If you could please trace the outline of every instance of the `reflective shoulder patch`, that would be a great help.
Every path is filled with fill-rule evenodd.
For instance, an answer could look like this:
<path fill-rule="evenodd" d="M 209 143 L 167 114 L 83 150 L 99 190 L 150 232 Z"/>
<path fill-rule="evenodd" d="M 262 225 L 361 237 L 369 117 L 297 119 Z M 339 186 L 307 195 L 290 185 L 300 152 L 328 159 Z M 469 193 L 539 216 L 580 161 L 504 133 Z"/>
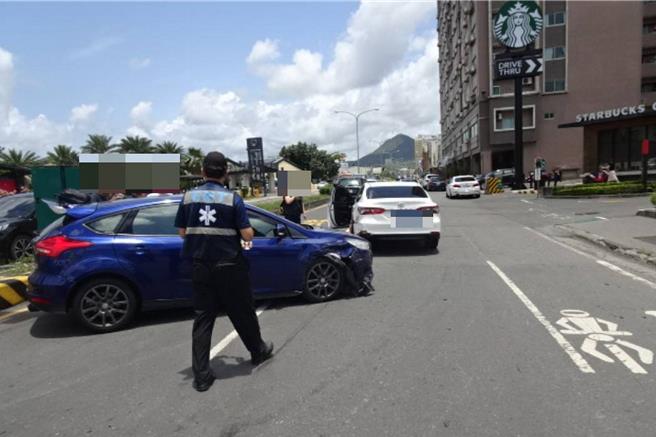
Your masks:
<path fill-rule="evenodd" d="M 233 206 L 233 193 L 223 191 L 207 190 L 193 190 L 186 193 L 184 199 L 185 204 L 195 203 L 216 204 L 221 204 L 229 206 Z"/>

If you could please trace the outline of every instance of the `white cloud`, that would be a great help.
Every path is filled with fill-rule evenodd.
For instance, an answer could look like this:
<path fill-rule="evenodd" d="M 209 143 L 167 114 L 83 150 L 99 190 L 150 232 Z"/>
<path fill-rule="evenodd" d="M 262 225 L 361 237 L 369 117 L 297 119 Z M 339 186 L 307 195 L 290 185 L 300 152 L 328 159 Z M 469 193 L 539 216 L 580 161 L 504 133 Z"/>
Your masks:
<path fill-rule="evenodd" d="M 271 61 L 277 59 L 280 55 L 278 48 L 278 42 L 268 39 L 264 39 L 266 40 L 257 41 L 254 45 L 251 51 L 246 60 L 248 64 L 255 64 L 263 62 Z"/>
<path fill-rule="evenodd" d="M 104 37 L 93 41 L 86 46 L 75 50 L 69 55 L 69 59 L 75 60 L 90 57 L 97 54 L 102 52 L 110 48 L 123 42 L 123 38 L 113 37 Z"/>
<path fill-rule="evenodd" d="M 409 48 L 413 48 L 411 41 L 418 25 L 435 14 L 435 4 L 431 2 L 396 2 L 392 3 L 364 2 L 352 16 L 344 36 L 335 44 L 332 62 L 323 68 L 321 54 L 302 49 L 296 51 L 290 64 L 272 63 L 270 58 L 262 57 L 250 62 L 256 66 L 255 71 L 266 79 L 270 89 L 284 95 L 297 96 L 306 96 L 319 92 L 325 93 L 342 92 L 356 88 L 374 85 L 399 66 Z M 256 51 L 265 53 L 263 41 L 258 41 L 250 52 L 252 56 Z"/>
<path fill-rule="evenodd" d="M 83 104 L 73 108 L 71 111 L 70 121 L 73 123 L 78 123 L 88 121 L 92 115 L 96 113 L 98 108 L 98 104 Z"/>
<path fill-rule="evenodd" d="M 134 70 L 141 70 L 146 68 L 150 66 L 151 62 L 151 58 L 132 58 L 129 62 L 129 66 Z"/>
<path fill-rule="evenodd" d="M 148 101 L 140 101 L 131 109 L 130 114 L 132 121 L 136 124 L 144 123 L 148 121 L 149 118 L 152 111 L 152 102 Z"/>

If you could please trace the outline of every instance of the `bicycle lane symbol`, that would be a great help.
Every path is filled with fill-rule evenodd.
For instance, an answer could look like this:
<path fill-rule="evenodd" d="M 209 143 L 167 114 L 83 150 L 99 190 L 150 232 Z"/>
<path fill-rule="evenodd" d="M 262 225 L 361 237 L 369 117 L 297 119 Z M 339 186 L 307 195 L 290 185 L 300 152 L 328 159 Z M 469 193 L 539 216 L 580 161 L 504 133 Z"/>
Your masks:
<path fill-rule="evenodd" d="M 562 317 L 555 324 L 565 329 L 559 331 L 564 335 L 574 335 L 585 336 L 581 345 L 582 351 L 607 363 L 614 363 L 616 359 L 627 367 L 634 374 L 645 374 L 649 373 L 641 364 L 652 364 L 654 356 L 652 351 L 622 338 L 634 335 L 628 331 L 618 331 L 618 324 L 603 319 L 590 316 L 587 312 L 574 309 L 565 309 L 560 312 Z M 628 351 L 636 353 L 640 363 L 631 356 Z M 603 352 L 604 347 L 610 354 Z"/>

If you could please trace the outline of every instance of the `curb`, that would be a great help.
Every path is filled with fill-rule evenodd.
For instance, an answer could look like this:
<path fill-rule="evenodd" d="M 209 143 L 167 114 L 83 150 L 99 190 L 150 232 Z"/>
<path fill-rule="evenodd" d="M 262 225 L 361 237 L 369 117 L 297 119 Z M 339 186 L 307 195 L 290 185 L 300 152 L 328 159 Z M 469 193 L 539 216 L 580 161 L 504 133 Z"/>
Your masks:
<path fill-rule="evenodd" d="M 537 191 L 533 189 L 528 189 L 526 190 L 512 190 L 510 191 L 514 194 L 537 194 Z"/>
<path fill-rule="evenodd" d="M 652 218 L 656 219 L 656 208 L 652 208 L 648 209 L 640 209 L 635 215 L 640 216 Z"/>
<path fill-rule="evenodd" d="M 4 278 L 0 278 L 0 310 L 9 308 L 26 300 L 26 292 L 28 276 L 15 276 L 17 277 Z"/>
<path fill-rule="evenodd" d="M 556 227 L 571 233 L 579 239 L 591 243 L 615 253 L 656 267 L 656 253 L 630 247 L 614 242 L 596 234 L 585 231 L 578 230 L 567 225 L 556 225 Z"/>
<path fill-rule="evenodd" d="M 636 197 L 651 196 L 652 192 L 646 193 L 619 194 L 594 195 L 549 195 L 543 196 L 546 198 L 559 199 L 584 199 L 607 198 L 631 198 Z"/>

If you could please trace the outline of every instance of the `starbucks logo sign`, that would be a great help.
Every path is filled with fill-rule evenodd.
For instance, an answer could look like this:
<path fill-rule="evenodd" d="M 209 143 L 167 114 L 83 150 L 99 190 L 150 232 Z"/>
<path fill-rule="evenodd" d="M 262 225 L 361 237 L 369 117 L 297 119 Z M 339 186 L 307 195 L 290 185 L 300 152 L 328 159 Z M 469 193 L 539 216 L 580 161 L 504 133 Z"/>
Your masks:
<path fill-rule="evenodd" d="M 497 39 L 504 45 L 510 48 L 521 48 L 527 46 L 536 40 L 542 30 L 543 24 L 543 18 L 540 8 L 536 2 L 532 1 L 512 1 L 504 3 L 498 14 L 494 22 L 494 33 Z"/>

